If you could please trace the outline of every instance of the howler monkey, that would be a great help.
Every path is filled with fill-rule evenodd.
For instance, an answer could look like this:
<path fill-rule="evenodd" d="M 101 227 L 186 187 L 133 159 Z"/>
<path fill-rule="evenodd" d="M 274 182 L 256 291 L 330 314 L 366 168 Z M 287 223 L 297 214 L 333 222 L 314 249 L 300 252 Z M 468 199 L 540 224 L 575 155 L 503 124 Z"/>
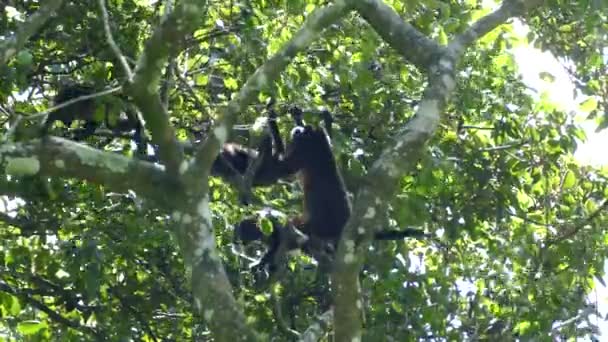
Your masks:
<path fill-rule="evenodd" d="M 290 175 L 289 171 L 283 161 L 285 150 L 284 144 L 282 139 L 276 122 L 277 116 L 276 112 L 271 108 L 272 102 L 268 105 L 269 114 L 268 117 L 268 123 L 270 134 L 264 137 L 260 144 L 258 150 L 253 149 L 234 143 L 226 143 L 222 148 L 218 157 L 212 165 L 211 174 L 215 176 L 219 176 L 229 180 L 233 180 L 237 177 L 245 174 L 252 163 L 258 158 L 262 158 L 254 172 L 251 186 L 268 186 L 276 183 L 279 179 L 284 178 Z"/>
<path fill-rule="evenodd" d="M 256 240 L 267 240 L 268 249 L 257 267 L 269 267 L 270 273 L 276 269 L 276 262 L 281 256 L 279 250 L 287 250 L 303 247 L 304 251 L 314 255 L 329 242 L 331 252 L 335 251 L 345 225 L 349 218 L 351 210 L 345 185 L 340 174 L 326 133 L 324 129 L 310 126 L 296 126 L 292 132 L 292 138 L 283 161 L 283 168 L 287 174 L 297 173 L 304 193 L 303 216 L 291 220 L 287 227 L 282 225 L 276 220 L 271 220 L 274 227 L 271 236 L 265 239 L 255 219 L 247 219 L 238 224 L 235 228 L 235 235 L 244 242 Z M 422 231 L 409 229 L 399 231 L 393 230 L 375 233 L 375 239 L 382 240 L 392 240 L 424 235 Z M 309 236 L 303 244 L 285 239 L 285 231 L 294 228 Z M 296 110 L 291 112 L 296 122 L 301 124 L 301 111 Z M 330 115 L 324 115 L 325 125 L 331 125 Z"/>
<path fill-rule="evenodd" d="M 94 98 L 82 100 L 58 109 L 48 114 L 47 118 L 42 127 L 42 134 L 46 134 L 55 121 L 61 121 L 67 127 L 71 126 L 72 122 L 76 120 L 80 120 L 84 121 L 84 129 L 78 136 L 83 139 L 93 134 L 100 123 L 95 119 L 96 104 Z M 76 98 L 93 94 L 95 90 L 91 86 L 83 84 L 67 84 L 62 86 L 53 101 L 55 106 Z"/>
<path fill-rule="evenodd" d="M 143 126 L 134 109 L 129 107 L 124 110 L 125 117 L 110 122 L 109 103 L 102 103 L 94 98 L 89 98 L 68 105 L 49 113 L 42 127 L 41 131 L 42 135 L 46 135 L 54 122 L 60 121 L 67 127 L 71 126 L 74 120 L 79 120 L 84 121 L 84 128 L 74 136 L 74 140 L 83 140 L 94 134 L 96 129 L 100 126 L 103 120 L 108 129 L 112 130 L 116 134 L 122 132 L 128 132 L 134 130 L 134 140 L 138 147 L 138 151 L 145 151 L 145 140 L 143 136 Z M 72 83 L 62 85 L 54 99 L 54 104 L 57 105 L 79 97 L 90 95 L 95 93 L 94 87 L 86 84 Z M 103 105 L 103 118 L 96 117 L 96 113 L 99 107 Z M 120 98 L 115 96 L 114 99 L 120 101 L 121 107 L 124 103 Z"/>

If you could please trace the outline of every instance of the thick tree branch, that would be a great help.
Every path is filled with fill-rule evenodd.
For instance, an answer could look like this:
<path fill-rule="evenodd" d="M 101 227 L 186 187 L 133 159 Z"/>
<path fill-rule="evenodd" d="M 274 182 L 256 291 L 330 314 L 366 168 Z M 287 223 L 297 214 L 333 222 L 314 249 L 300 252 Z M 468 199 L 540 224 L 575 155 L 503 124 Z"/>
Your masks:
<path fill-rule="evenodd" d="M 56 10 L 61 6 L 63 0 L 46 0 L 41 3 L 41 7 L 37 12 L 29 17 L 26 21 L 19 25 L 16 34 L 2 42 L 0 42 L 0 65 L 6 63 L 20 50 L 30 37 L 34 34 L 46 23 L 48 19 L 54 15 Z"/>
<path fill-rule="evenodd" d="M 402 18 L 390 7 L 381 0 L 367 0 L 363 1 L 355 0 L 348 1 L 353 3 L 358 12 L 374 29 L 380 36 L 403 56 L 407 60 L 422 70 L 426 69 L 435 56 L 439 55 L 444 48 L 421 33 L 408 23 L 404 22 Z"/>
<path fill-rule="evenodd" d="M 176 191 L 175 182 L 163 172 L 163 167 L 123 156 L 115 153 L 104 152 L 66 139 L 54 137 L 48 137 L 24 142 L 2 145 L 0 149 L 0 165 L 8 174 L 21 175 L 34 175 L 41 174 L 46 176 L 83 179 L 98 184 L 102 185 L 119 192 L 126 192 L 131 189 L 141 195 L 168 207 L 172 209 L 171 202 L 167 200 L 168 195 Z"/>
<path fill-rule="evenodd" d="M 183 44 L 187 35 L 194 31 L 205 14 L 206 1 L 187 0 L 181 1 L 159 26 L 148 40 L 144 51 L 139 59 L 132 82 L 127 88 L 127 93 L 132 96 L 143 114 L 146 121 L 146 127 L 152 132 L 152 141 L 159 146 L 159 152 L 160 158 L 166 166 L 169 173 L 175 175 L 183 159 L 183 152 L 179 146 L 173 129 L 169 123 L 169 116 L 161 101 L 159 94 L 159 86 L 163 71 L 168 58 L 171 53 L 176 53 Z"/>
<path fill-rule="evenodd" d="M 447 49 L 435 49 L 442 54 L 433 54 L 433 58 L 426 63 L 429 80 L 429 84 L 415 114 L 396 137 L 394 143 L 385 149 L 380 157 L 372 166 L 364 184 L 356 195 L 353 207 L 353 213 L 346 227 L 336 255 L 334 269 L 332 276 L 335 296 L 334 326 L 336 339 L 340 341 L 361 340 L 362 334 L 361 310 L 362 306 L 358 280 L 358 274 L 365 254 L 373 237 L 375 227 L 381 227 L 381 213 L 387 210 L 386 205 L 388 199 L 394 196 L 400 177 L 414 168 L 425 145 L 435 132 L 440 120 L 440 116 L 456 84 L 456 72 L 455 67 L 466 46 L 468 41 L 480 37 L 480 33 L 488 33 L 484 30 L 501 24 L 495 21 L 492 25 L 481 19 L 482 24 L 474 24 L 476 35 L 466 34 L 468 38 L 460 42 L 456 42 L 460 37 L 449 44 Z M 505 21 L 509 18 L 502 15 L 490 16 L 492 18 L 497 17 Z M 514 10 L 509 12 L 512 15 L 524 13 Z M 387 41 L 393 46 L 396 42 L 392 39 Z M 377 3 L 373 0 L 367 0 L 366 3 Z M 507 4 L 518 0 L 506 0 Z M 502 11 L 506 4 L 497 11 Z M 409 46 L 400 41 L 399 44 Z"/>

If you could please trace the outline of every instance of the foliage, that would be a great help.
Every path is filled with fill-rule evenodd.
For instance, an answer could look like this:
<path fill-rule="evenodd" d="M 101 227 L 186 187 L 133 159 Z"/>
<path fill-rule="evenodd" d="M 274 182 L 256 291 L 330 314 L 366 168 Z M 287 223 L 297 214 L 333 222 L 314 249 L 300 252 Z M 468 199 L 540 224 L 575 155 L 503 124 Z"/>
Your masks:
<path fill-rule="evenodd" d="M 580 96 L 582 109 L 602 128 L 608 127 L 607 4 L 593 0 L 575 2 L 553 1 L 523 19 L 530 28 L 529 37 L 518 37 L 510 25 L 502 25 L 475 44 L 460 62 L 455 96 L 449 101 L 440 125 L 412 172 L 404 176 L 382 219 L 386 228 L 419 227 L 433 235 L 427 239 L 373 243 L 361 274 L 366 340 L 475 340 L 511 336 L 525 341 L 598 335 L 589 317 L 587 296 L 603 272 L 608 255 L 605 208 L 608 198 L 608 171 L 578 164 L 572 155 L 585 136 L 574 117 L 524 85 L 509 49 L 524 43 L 550 51 L 568 67 Z M 203 319 L 193 313 L 189 274 L 179 253 L 169 214 L 133 193 L 117 193 L 88 181 L 41 176 L 16 179 L 4 175 L 0 186 L 7 209 L 0 217 L 0 337 L 10 340 L 207 340 L 210 331 Z M 275 98 L 283 133 L 293 127 L 286 109 L 294 104 L 307 110 L 306 121 L 319 122 L 318 112 L 324 107 L 334 114 L 333 148 L 350 192 L 357 192 L 374 161 L 414 114 L 428 80 L 422 72 L 406 62 L 355 12 L 329 28 L 287 67 L 280 77 L 239 118 L 234 141 L 255 146 L 255 121 L 263 118 L 266 99 Z M 254 71 L 286 43 L 320 1 L 213 1 L 183 50 L 172 55 L 160 87 L 179 140 L 187 143 L 206 137 L 221 112 Z M 293 216 L 301 210 L 301 188 L 288 182 L 255 191 L 256 205 L 241 207 L 233 187 L 217 179 L 210 179 L 211 210 L 217 246 L 235 294 L 253 328 L 277 341 L 293 338 L 289 330 L 304 331 L 331 303 L 327 274 L 319 273 L 312 259 L 304 255 L 291 258 L 288 273 L 276 286 L 260 289 L 243 254 L 258 258 L 264 247 L 235 245 L 232 226 L 265 205 Z M 7 65 L 0 64 L 0 109 L 4 122 L 48 109 L 63 80 L 87 81 L 102 90 L 124 81 L 125 73 L 106 40 L 99 8 L 82 1 L 65 1 L 60 9 Z M 394 1 L 385 2 L 418 30 L 442 45 L 488 11 L 479 1 Z M 114 39 L 133 67 L 152 31 L 162 20 L 167 1 L 113 0 L 107 2 Z M 0 6 L 0 40 L 15 32 L 20 21 L 38 10 L 39 2 L 15 1 Z M 128 137 L 92 136 L 86 144 L 132 156 Z M 575 316 L 575 323 L 553 327 Z M 57 128 L 53 134 L 62 135 L 66 127 Z"/>

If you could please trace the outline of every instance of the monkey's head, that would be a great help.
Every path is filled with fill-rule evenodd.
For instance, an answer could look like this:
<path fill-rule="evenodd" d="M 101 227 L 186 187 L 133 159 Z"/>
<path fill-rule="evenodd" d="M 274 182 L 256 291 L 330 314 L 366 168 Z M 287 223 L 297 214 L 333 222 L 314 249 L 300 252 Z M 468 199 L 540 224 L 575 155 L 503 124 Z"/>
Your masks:
<path fill-rule="evenodd" d="M 234 235 L 235 240 L 240 240 L 242 243 L 246 244 L 252 241 L 258 241 L 263 239 L 264 235 L 258 226 L 258 222 L 257 219 L 248 218 L 235 225 L 235 237 Z"/>
<path fill-rule="evenodd" d="M 288 159 L 291 166 L 297 170 L 313 167 L 319 163 L 333 157 L 328 137 L 323 128 L 315 128 L 312 126 L 309 125 L 305 126 L 296 126 L 291 133 L 291 142 L 288 147 L 286 159 Z"/>

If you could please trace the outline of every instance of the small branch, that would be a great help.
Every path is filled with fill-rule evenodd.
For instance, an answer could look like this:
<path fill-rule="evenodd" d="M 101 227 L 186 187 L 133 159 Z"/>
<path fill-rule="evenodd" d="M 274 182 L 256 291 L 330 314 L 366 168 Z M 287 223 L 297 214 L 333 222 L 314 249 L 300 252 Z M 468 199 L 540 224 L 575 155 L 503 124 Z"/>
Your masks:
<path fill-rule="evenodd" d="M 169 58 L 169 62 L 165 69 L 165 80 L 161 87 L 160 92 L 161 101 L 165 109 L 169 108 L 169 104 L 170 94 L 171 90 L 175 84 L 175 70 L 177 67 L 176 57 L 175 53 L 171 53 Z M 174 7 L 173 0 L 166 0 L 161 19 L 161 23 L 165 21 L 172 12 Z"/>
<path fill-rule="evenodd" d="M 504 0 L 500 7 L 495 11 L 481 18 L 462 33 L 454 38 L 454 40 L 449 44 L 449 48 L 456 52 L 458 54 L 462 53 L 468 47 L 480 38 L 493 30 L 497 27 L 503 24 L 512 17 L 524 14 L 528 11 L 542 4 L 543 0 Z"/>
<path fill-rule="evenodd" d="M 540 222 L 536 220 L 531 219 L 526 216 L 523 216 L 519 215 L 511 210 L 506 210 L 508 216 L 514 217 L 520 219 L 525 222 L 540 226 L 541 227 L 547 228 L 551 228 L 553 226 L 550 224 L 548 224 Z"/>
<path fill-rule="evenodd" d="M 245 172 L 242 176 L 235 170 L 234 171 L 240 198 L 242 203 L 251 203 L 252 196 L 252 191 L 254 179 L 256 174 L 262 165 L 262 163 L 268 156 L 264 155 L 268 152 L 258 148 L 258 154 L 248 166 Z M 264 137 L 260 145 L 261 147 L 264 142 Z M 267 134 L 271 134 L 267 129 Z M 232 168 L 232 164 L 228 164 L 231 168 Z"/>
<path fill-rule="evenodd" d="M 46 231 L 50 226 L 49 222 L 42 222 L 30 220 L 26 218 L 12 217 L 5 213 L 0 212 L 0 221 L 17 228 L 19 228 L 22 234 L 31 234 L 42 233 Z"/>
<path fill-rule="evenodd" d="M 554 238 L 547 241 L 547 246 L 553 245 L 560 242 L 570 238 L 574 236 L 595 219 L 605 210 L 608 209 L 608 199 L 605 199 L 599 208 L 598 208 L 580 223 L 576 225 L 572 224 L 573 227 L 566 232 L 559 236 Z"/>
<path fill-rule="evenodd" d="M 204 1 L 187 0 L 189 1 L 181 1 L 175 6 L 173 11 L 165 16 L 163 21 L 148 40 L 144 50 L 138 61 L 132 83 L 128 86 L 127 93 L 131 95 L 143 114 L 146 122 L 146 126 L 152 132 L 152 140 L 159 148 L 159 154 L 160 158 L 166 166 L 169 173 L 175 176 L 184 158 L 183 152 L 180 148 L 172 126 L 169 122 L 169 116 L 159 96 L 159 85 L 164 68 L 170 55 L 177 52 L 184 44 L 185 38 L 195 30 L 204 16 L 207 7 Z"/>
<path fill-rule="evenodd" d="M 528 142 L 526 141 L 519 141 L 521 142 L 517 142 L 510 144 L 497 146 L 486 148 L 479 149 L 480 152 L 489 152 L 505 150 L 522 147 L 525 146 L 529 146 Z"/>
<path fill-rule="evenodd" d="M 42 112 L 37 112 L 39 113 L 23 116 L 23 119 L 28 120 L 34 120 L 47 115 L 57 110 L 71 105 L 75 103 L 94 98 L 103 96 L 117 92 L 121 90 L 123 86 L 117 86 L 117 87 L 106 89 L 102 91 L 91 94 L 80 96 L 61 103 L 54 106 Z"/>
<path fill-rule="evenodd" d="M 50 296 L 55 297 L 55 304 L 61 301 L 70 303 L 81 312 L 89 312 L 94 311 L 98 312 L 100 306 L 87 305 L 81 302 L 81 298 L 78 297 L 74 291 L 64 289 L 64 288 L 44 278 L 37 275 L 25 273 L 21 273 L 0 269 L 4 272 L 10 273 L 13 279 L 30 282 L 38 288 L 34 289 L 22 289 L 21 292 L 27 294 L 37 293 L 43 296 Z"/>
<path fill-rule="evenodd" d="M 469 129 L 486 130 L 494 130 L 495 128 L 491 126 L 489 127 L 480 126 L 470 125 L 463 125 L 458 128 L 463 129 Z"/>
<path fill-rule="evenodd" d="M 274 312 L 275 320 L 278 324 L 278 329 L 285 334 L 290 336 L 293 338 L 300 338 L 300 333 L 295 330 L 291 329 L 287 323 L 286 323 L 282 312 L 281 303 L 276 293 L 274 287 L 271 291 L 271 298 L 273 302 L 274 306 Z"/>
<path fill-rule="evenodd" d="M 103 336 L 93 328 L 81 325 L 76 321 L 69 320 L 69 319 L 56 312 L 50 308 L 42 302 L 27 295 L 13 288 L 4 282 L 0 281 L 0 291 L 13 295 L 17 297 L 24 302 L 41 311 L 48 315 L 50 319 L 62 325 L 82 332 L 91 335 L 96 336 L 101 338 Z"/>
<path fill-rule="evenodd" d="M 123 309 L 131 313 L 142 329 L 149 337 L 152 341 L 157 342 L 158 340 L 154 331 L 151 326 L 149 321 L 143 317 L 142 313 L 139 311 L 131 304 L 132 298 L 123 296 L 121 289 L 116 286 L 109 287 L 116 298 L 117 297 L 119 302 Z"/>
<path fill-rule="evenodd" d="M 63 0 L 46 0 L 41 2 L 40 9 L 34 14 L 29 17 L 26 21 L 18 26 L 17 33 L 0 44 L 0 65 L 7 63 L 19 50 L 21 50 L 29 38 L 37 32 L 48 20 L 62 4 Z"/>
<path fill-rule="evenodd" d="M 200 100 L 198 96 L 190 84 L 189 84 L 187 79 L 182 74 L 179 69 L 177 65 L 175 65 L 175 69 L 173 73 L 178 79 L 181 84 L 185 87 L 187 92 L 190 96 L 191 99 L 194 103 L 195 108 L 202 114 L 207 112 L 205 109 L 206 107 Z"/>
<path fill-rule="evenodd" d="M 597 309 L 593 306 L 589 305 L 589 306 L 585 308 L 577 315 L 573 317 L 562 322 L 557 323 L 552 327 L 551 332 L 551 336 L 557 336 L 561 330 L 563 328 L 568 325 L 570 325 L 576 323 L 590 315 L 595 313 Z"/>
<path fill-rule="evenodd" d="M 299 341 L 306 342 L 312 342 L 319 341 L 323 335 L 327 333 L 327 331 L 331 325 L 333 317 L 333 310 L 330 309 L 321 315 L 317 318 L 315 323 L 310 326 L 302 333 Z"/>
<path fill-rule="evenodd" d="M 107 41 L 116 56 L 120 62 L 127 76 L 128 80 L 132 80 L 133 76 L 133 73 L 125 57 L 120 50 L 120 49 L 113 38 L 110 26 L 109 19 L 109 15 L 105 4 L 105 0 L 99 0 L 98 2 L 102 13 L 102 17 L 104 25 L 104 29 Z"/>
<path fill-rule="evenodd" d="M 162 85 L 160 91 L 160 96 L 162 104 L 165 109 L 169 108 L 169 103 L 171 91 L 175 85 L 175 72 L 176 60 L 175 62 L 176 57 L 172 56 L 170 59 L 165 72 L 165 81 Z"/>

